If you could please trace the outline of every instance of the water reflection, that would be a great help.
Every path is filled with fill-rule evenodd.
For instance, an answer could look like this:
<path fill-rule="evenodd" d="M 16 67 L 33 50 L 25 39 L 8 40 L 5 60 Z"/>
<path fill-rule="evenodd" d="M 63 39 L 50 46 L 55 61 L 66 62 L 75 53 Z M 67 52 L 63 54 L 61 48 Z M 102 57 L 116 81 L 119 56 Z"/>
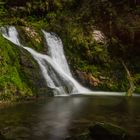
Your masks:
<path fill-rule="evenodd" d="M 38 130 L 45 134 L 47 130 L 48 135 L 47 138 L 49 140 L 58 140 L 63 138 L 63 137 L 68 135 L 68 129 L 67 129 L 70 125 L 73 118 L 79 111 L 80 110 L 82 109 L 82 105 L 83 99 L 78 98 L 74 98 L 71 100 L 72 99 L 65 97 L 66 98 L 62 98 L 58 97 L 59 98 L 53 98 L 47 105 L 42 108 L 40 114 L 40 118 L 39 116 L 40 122 L 37 124 L 36 129 L 35 133 L 33 134 L 39 136 L 43 134 L 41 134 L 36 132 Z"/>

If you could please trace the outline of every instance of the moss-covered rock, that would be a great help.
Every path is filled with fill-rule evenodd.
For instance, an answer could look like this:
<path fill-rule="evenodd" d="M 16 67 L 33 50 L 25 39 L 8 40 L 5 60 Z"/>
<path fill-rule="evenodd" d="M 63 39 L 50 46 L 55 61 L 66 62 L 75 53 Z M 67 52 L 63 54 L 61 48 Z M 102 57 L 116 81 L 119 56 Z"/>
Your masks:
<path fill-rule="evenodd" d="M 37 63 L 28 52 L 19 47 L 14 45 L 5 39 L 0 35 L 0 58 L 1 56 L 0 63 L 0 100 L 14 100 L 16 99 L 29 97 L 36 96 L 40 93 L 42 88 L 45 88 L 46 91 L 46 86 L 43 78 L 42 77 L 39 67 Z"/>
<path fill-rule="evenodd" d="M 43 33 L 41 31 L 34 27 L 35 28 L 28 26 L 29 27 L 25 26 L 19 26 L 17 27 L 19 34 L 19 36 L 21 44 L 24 44 L 22 45 L 27 46 L 34 49 L 39 52 L 42 52 L 42 54 L 45 50 L 43 37 Z"/>
<path fill-rule="evenodd" d="M 122 128 L 118 126 L 108 123 L 98 123 L 90 127 L 90 135 L 93 139 L 100 140 L 127 140 L 128 138 L 125 130 Z"/>
<path fill-rule="evenodd" d="M 122 128 L 116 125 L 108 123 L 98 123 L 91 125 L 89 128 L 89 132 L 81 134 L 81 135 L 70 136 L 65 139 L 66 140 L 128 140 L 129 137 L 126 131 Z"/>

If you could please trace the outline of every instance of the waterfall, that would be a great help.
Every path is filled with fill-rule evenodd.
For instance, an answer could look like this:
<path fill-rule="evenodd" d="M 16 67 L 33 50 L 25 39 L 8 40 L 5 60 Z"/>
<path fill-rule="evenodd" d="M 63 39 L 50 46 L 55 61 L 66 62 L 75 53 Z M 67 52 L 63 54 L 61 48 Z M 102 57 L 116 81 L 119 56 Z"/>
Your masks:
<path fill-rule="evenodd" d="M 44 31 L 45 30 L 42 30 L 44 34 L 44 36 L 46 40 L 48 50 L 48 54 L 53 60 L 55 62 L 62 68 L 65 72 L 66 73 L 71 76 L 72 76 L 68 65 L 67 62 L 66 58 L 65 57 L 63 49 L 63 45 L 61 39 L 53 33 L 49 33 Z"/>
<path fill-rule="evenodd" d="M 18 38 L 19 35 L 15 27 L 14 26 L 10 26 L 8 27 L 1 27 L 0 30 L 1 34 L 2 32 L 3 37 L 10 41 L 16 45 L 20 47 L 21 47 L 29 52 L 37 62 L 48 87 L 52 90 L 53 94 L 57 96 L 60 95 L 77 94 L 96 95 L 103 95 L 118 96 L 125 95 L 125 92 L 120 92 L 122 93 L 116 92 L 108 92 L 98 91 L 94 92 L 86 88 L 81 85 L 73 78 L 71 73 L 66 59 L 64 54 L 63 45 L 61 40 L 58 36 L 53 33 L 49 33 L 43 30 L 42 31 L 44 35 L 46 41 L 47 47 L 48 50 L 47 55 L 43 54 L 37 52 L 31 48 L 24 46 L 20 43 L 19 36 Z M 138 96 L 140 95 L 134 94 L 132 95 L 134 96 Z"/>
<path fill-rule="evenodd" d="M 19 46 L 21 45 L 18 38 L 18 32 L 17 32 L 15 27 L 13 26 L 9 26 L 11 27 L 1 27 L 0 29 L 4 38 L 8 39 L 10 41 Z"/>
<path fill-rule="evenodd" d="M 38 63 L 41 70 L 43 76 L 46 82 L 48 87 L 53 90 L 54 95 L 64 95 L 69 94 L 86 93 L 91 91 L 86 88 L 85 88 L 82 86 L 73 78 L 66 60 L 63 49 L 63 45 L 61 39 L 55 35 L 56 34 L 45 32 L 43 29 L 42 31 L 46 40 L 46 42 L 48 49 L 48 53 L 47 55 L 39 53 L 32 49 L 28 47 L 23 46 L 20 42 L 18 37 L 18 33 L 15 27 L 11 26 L 10 27 L 2 28 L 1 29 L 3 37 L 12 42 L 18 46 L 22 47 L 28 51 Z"/>

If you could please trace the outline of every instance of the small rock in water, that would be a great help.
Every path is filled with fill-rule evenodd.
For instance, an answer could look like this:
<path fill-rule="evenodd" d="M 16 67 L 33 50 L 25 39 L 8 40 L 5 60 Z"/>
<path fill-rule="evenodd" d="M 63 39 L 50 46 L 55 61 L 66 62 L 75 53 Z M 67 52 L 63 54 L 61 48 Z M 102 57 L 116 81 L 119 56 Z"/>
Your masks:
<path fill-rule="evenodd" d="M 90 131 L 90 135 L 93 139 L 98 140 L 126 140 L 127 138 L 126 131 L 122 128 L 118 126 L 108 123 L 96 123 L 96 124 L 90 127 L 89 129 Z"/>
<path fill-rule="evenodd" d="M 126 131 L 122 128 L 118 126 L 108 123 L 97 123 L 89 127 L 89 131 L 88 133 L 84 133 L 80 135 L 67 137 L 65 140 L 128 140 L 128 137 Z"/>

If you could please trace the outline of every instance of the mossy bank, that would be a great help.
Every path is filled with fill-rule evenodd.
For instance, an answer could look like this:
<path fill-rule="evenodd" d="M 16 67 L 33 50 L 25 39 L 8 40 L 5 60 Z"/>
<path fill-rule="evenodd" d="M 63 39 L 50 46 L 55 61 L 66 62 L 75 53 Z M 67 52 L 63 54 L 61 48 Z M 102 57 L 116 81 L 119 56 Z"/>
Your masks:
<path fill-rule="evenodd" d="M 16 46 L 5 39 L 0 35 L 0 80 L 0 100 L 18 100 L 23 98 L 27 98 L 35 96 L 36 97 L 45 89 L 47 89 L 45 85 L 45 83 L 40 71 L 39 67 L 37 63 L 27 51 L 17 46 Z"/>

